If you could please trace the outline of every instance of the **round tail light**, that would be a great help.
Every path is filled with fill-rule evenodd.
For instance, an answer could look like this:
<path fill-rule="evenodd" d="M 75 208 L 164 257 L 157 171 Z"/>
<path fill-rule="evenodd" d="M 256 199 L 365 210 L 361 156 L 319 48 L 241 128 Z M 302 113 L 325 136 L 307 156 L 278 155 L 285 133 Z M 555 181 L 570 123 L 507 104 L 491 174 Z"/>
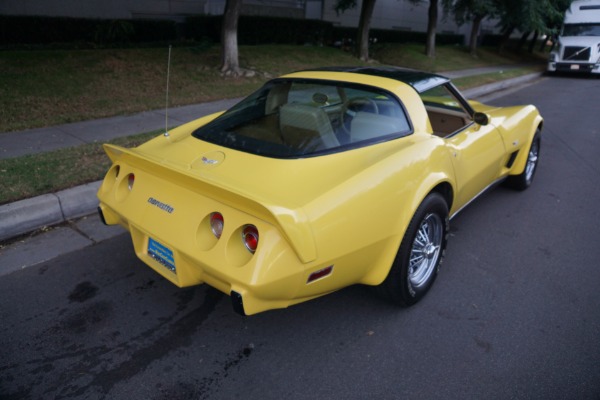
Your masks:
<path fill-rule="evenodd" d="M 129 190 L 132 190 L 134 183 L 135 179 L 135 175 L 132 173 L 131 172 L 128 176 L 128 186 Z"/>
<path fill-rule="evenodd" d="M 215 212 L 213 212 L 210 216 L 210 224 L 211 230 L 215 236 L 215 237 L 220 238 L 222 234 L 224 226 L 224 219 L 221 213 Z"/>
<path fill-rule="evenodd" d="M 251 253 L 255 253 L 258 245 L 259 237 L 258 231 L 256 227 L 252 225 L 246 225 L 242 231 L 242 236 L 244 244 Z"/>

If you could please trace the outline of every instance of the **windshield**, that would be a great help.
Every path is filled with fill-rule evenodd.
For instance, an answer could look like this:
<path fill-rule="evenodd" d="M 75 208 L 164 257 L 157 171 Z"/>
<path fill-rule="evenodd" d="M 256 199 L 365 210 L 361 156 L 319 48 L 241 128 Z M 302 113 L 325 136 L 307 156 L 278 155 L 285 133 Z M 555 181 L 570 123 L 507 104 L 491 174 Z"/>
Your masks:
<path fill-rule="evenodd" d="M 564 24 L 562 36 L 600 36 L 600 23 L 584 23 L 580 24 Z"/>
<path fill-rule="evenodd" d="M 195 131 L 193 137 L 227 147 L 255 154 L 279 158 L 293 158 L 318 155 L 341 151 L 404 136 L 412 132 L 410 125 L 403 108 L 395 96 L 381 89 L 359 85 L 327 81 L 287 79 L 278 79 L 268 83 L 259 90 L 211 122 Z"/>

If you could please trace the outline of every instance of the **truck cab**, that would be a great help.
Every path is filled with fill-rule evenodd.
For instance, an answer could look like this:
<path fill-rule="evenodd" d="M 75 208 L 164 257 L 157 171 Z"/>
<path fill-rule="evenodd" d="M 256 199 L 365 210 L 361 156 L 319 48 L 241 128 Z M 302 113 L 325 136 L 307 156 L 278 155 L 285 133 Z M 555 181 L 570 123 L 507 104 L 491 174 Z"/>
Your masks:
<path fill-rule="evenodd" d="M 600 0 L 574 0 L 565 14 L 564 22 L 556 46 L 550 54 L 547 72 L 567 72 L 600 74 Z"/>

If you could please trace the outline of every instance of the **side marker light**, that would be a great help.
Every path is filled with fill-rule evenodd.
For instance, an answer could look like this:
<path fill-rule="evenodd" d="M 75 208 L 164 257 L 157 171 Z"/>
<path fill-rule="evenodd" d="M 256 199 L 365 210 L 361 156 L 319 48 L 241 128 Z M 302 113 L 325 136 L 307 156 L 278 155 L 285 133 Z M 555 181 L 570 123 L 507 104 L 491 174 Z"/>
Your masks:
<path fill-rule="evenodd" d="M 314 272 L 309 275 L 307 282 L 307 284 L 319 279 L 323 278 L 331 274 L 333 269 L 333 265 L 327 267 L 320 270 Z"/>

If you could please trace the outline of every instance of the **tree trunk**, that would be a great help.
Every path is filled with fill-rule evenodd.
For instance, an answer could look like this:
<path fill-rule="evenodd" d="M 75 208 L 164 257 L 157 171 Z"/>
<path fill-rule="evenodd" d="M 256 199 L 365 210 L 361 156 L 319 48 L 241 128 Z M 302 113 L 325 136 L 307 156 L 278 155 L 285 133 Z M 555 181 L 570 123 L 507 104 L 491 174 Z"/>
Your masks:
<path fill-rule="evenodd" d="M 484 17 L 483 15 L 477 15 L 473 18 L 470 37 L 469 45 L 469 49 L 470 55 L 474 57 L 477 56 L 477 48 L 479 32 L 481 23 Z"/>
<path fill-rule="evenodd" d="M 537 30 L 535 30 L 534 35 L 529 45 L 528 51 L 529 53 L 533 53 L 535 45 L 538 39 L 539 35 L 539 31 Z"/>
<path fill-rule="evenodd" d="M 502 54 L 509 40 L 511 35 L 515 28 L 514 26 L 510 26 L 505 29 L 502 35 L 502 36 L 499 47 L 499 53 Z"/>
<path fill-rule="evenodd" d="M 427 29 L 426 50 L 426 55 L 431 58 L 435 58 L 435 45 L 436 33 L 438 14 L 438 0 L 430 0 L 430 3 L 428 11 L 428 25 Z"/>
<path fill-rule="evenodd" d="M 376 0 L 363 0 L 361 10 L 358 30 L 357 43 L 357 51 L 359 59 L 363 61 L 368 61 L 369 57 L 369 33 L 372 16 Z"/>
<path fill-rule="evenodd" d="M 527 41 L 528 38 L 531 33 L 531 31 L 526 31 L 528 32 L 523 33 L 517 45 L 516 51 L 519 52 L 520 52 Z"/>
<path fill-rule="evenodd" d="M 241 75 L 238 56 L 237 29 L 242 0 L 226 0 L 221 36 L 222 58 L 221 72 L 227 75 L 237 76 Z"/>

